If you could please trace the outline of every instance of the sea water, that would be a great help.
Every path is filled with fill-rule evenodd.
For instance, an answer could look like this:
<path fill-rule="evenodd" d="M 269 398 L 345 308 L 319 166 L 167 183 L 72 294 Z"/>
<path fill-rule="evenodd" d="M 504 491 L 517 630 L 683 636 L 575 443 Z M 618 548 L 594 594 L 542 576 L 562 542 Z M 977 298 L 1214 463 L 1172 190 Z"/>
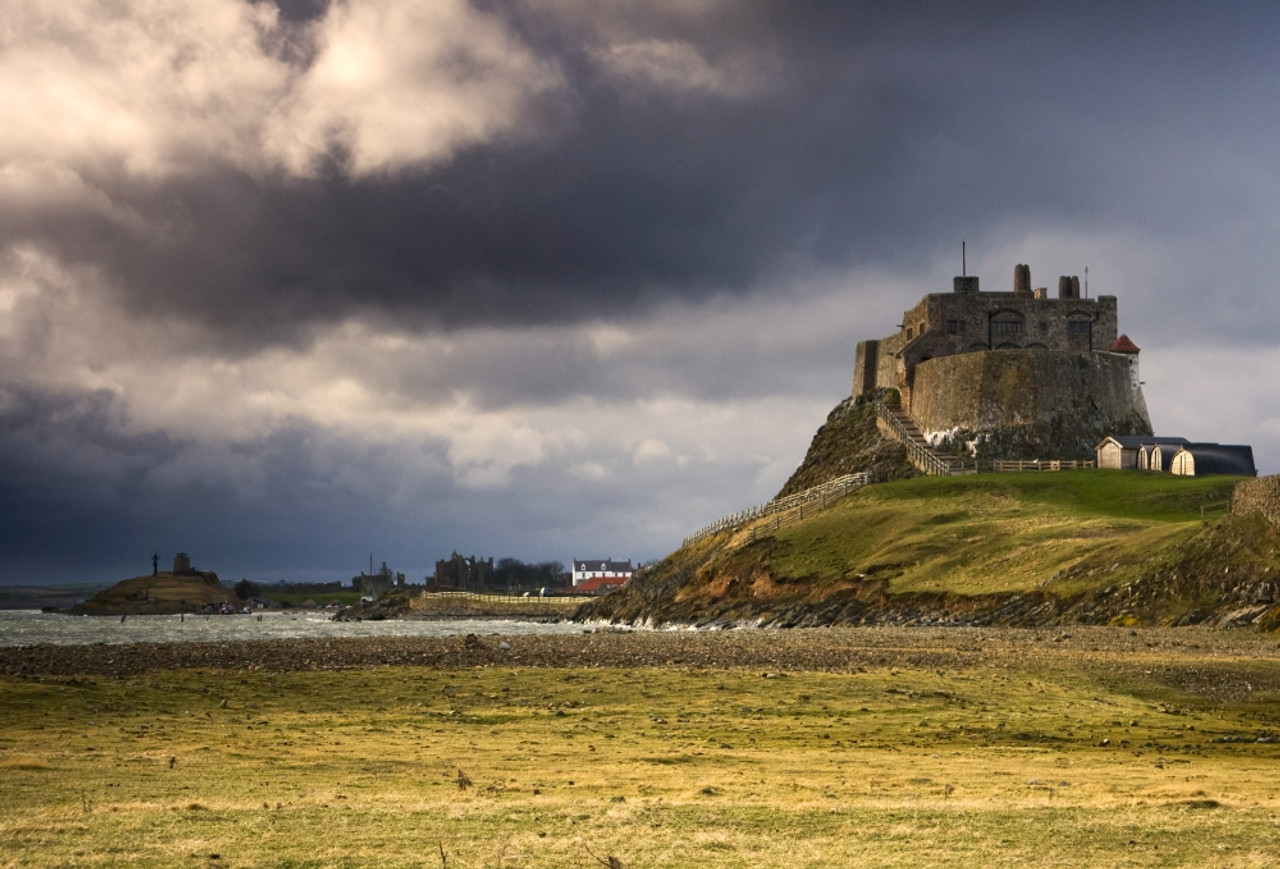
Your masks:
<path fill-rule="evenodd" d="M 434 637 L 473 634 L 577 634 L 587 628 L 578 623 L 521 621 L 504 619 L 392 620 L 345 622 L 330 621 L 329 614 L 299 611 L 222 615 L 184 615 L 74 616 L 30 610 L 0 610 L 0 646 L 21 646 L 37 644 L 115 644 L 141 642 L 198 642 L 312 637 L 327 638 L 407 636 Z"/>

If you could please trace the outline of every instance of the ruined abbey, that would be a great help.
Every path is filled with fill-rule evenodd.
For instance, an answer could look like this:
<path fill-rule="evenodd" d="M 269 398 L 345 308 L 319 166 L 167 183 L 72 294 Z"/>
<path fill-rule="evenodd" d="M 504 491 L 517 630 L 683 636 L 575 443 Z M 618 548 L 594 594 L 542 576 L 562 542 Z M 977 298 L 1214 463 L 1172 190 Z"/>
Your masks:
<path fill-rule="evenodd" d="M 882 339 L 861 341 L 857 346 L 852 396 L 890 394 L 928 439 L 977 456 L 1084 458 L 1106 434 L 1150 434 L 1151 426 L 1138 375 L 1138 347 L 1118 332 L 1116 296 L 1082 297 L 1078 277 L 1059 277 L 1056 299 L 1045 288 L 1033 289 L 1028 265 L 1017 265 L 1010 291 L 982 292 L 977 276 L 956 276 L 951 293 L 930 293 L 904 314 L 896 332 Z"/>

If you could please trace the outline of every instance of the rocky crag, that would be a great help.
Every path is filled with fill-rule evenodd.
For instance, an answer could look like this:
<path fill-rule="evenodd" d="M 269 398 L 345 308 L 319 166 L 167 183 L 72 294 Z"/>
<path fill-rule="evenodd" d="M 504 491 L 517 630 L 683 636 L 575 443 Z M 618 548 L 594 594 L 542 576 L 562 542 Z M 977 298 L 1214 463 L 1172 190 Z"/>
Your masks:
<path fill-rule="evenodd" d="M 783 498 L 847 474 L 869 472 L 873 480 L 881 481 L 906 478 L 917 474 L 908 460 L 906 447 L 897 441 L 887 438 L 877 427 L 873 397 L 846 398 L 832 410 L 813 438 L 804 459 L 775 498 Z"/>

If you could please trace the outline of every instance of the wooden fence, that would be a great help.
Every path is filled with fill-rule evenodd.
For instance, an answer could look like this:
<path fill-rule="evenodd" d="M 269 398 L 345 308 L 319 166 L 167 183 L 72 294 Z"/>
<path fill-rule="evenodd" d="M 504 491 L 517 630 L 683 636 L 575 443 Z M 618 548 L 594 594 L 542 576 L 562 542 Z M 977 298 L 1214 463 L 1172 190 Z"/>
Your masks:
<path fill-rule="evenodd" d="M 569 588 L 557 589 L 554 594 L 545 597 L 536 592 L 530 592 L 528 596 L 501 592 L 457 591 L 425 591 L 411 596 L 409 602 L 410 609 L 415 610 L 446 607 L 452 604 L 460 605 L 528 607 L 545 606 L 549 604 L 560 606 L 572 606 L 591 599 L 592 595 L 576 594 Z"/>
<path fill-rule="evenodd" d="M 872 478 L 868 472 L 845 475 L 804 491 L 726 516 L 707 525 L 685 538 L 682 545 L 689 545 L 713 534 L 739 527 L 749 522 L 775 515 L 790 513 L 798 509 L 802 512 L 804 507 L 813 505 L 824 506 L 831 500 L 870 483 Z"/>
<path fill-rule="evenodd" d="M 998 460 L 992 462 L 992 471 L 999 472 L 1046 471 L 1072 470 L 1096 467 L 1096 462 L 1092 460 Z"/>
<path fill-rule="evenodd" d="M 941 457 L 925 443 L 914 437 L 896 414 L 891 411 L 881 402 L 877 400 L 876 407 L 878 418 L 886 424 L 897 439 L 906 447 L 909 459 L 914 466 L 928 475 L 945 476 L 978 473 L 977 462 Z"/>

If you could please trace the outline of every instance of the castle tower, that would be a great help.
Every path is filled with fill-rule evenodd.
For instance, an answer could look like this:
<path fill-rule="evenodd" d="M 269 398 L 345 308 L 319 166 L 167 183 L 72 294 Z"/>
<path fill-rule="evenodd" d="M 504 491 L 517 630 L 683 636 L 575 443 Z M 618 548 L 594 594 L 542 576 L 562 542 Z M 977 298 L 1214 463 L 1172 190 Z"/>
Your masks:
<path fill-rule="evenodd" d="M 1139 366 L 1138 359 L 1140 351 L 1127 335 L 1121 334 L 1108 349 L 1108 352 L 1122 355 L 1128 357 L 1130 378 L 1134 409 L 1150 427 L 1151 422 L 1143 393 L 1141 388 L 1142 384 L 1139 373 Z"/>
<path fill-rule="evenodd" d="M 1078 276 L 1060 276 L 1059 281 L 1059 299 L 1063 300 L 1080 298 L 1080 281 Z"/>
<path fill-rule="evenodd" d="M 1029 296 L 1033 294 L 1029 265 L 1023 264 L 1017 264 L 1014 270 L 1014 282 L 1013 291 L 1015 296 Z"/>

